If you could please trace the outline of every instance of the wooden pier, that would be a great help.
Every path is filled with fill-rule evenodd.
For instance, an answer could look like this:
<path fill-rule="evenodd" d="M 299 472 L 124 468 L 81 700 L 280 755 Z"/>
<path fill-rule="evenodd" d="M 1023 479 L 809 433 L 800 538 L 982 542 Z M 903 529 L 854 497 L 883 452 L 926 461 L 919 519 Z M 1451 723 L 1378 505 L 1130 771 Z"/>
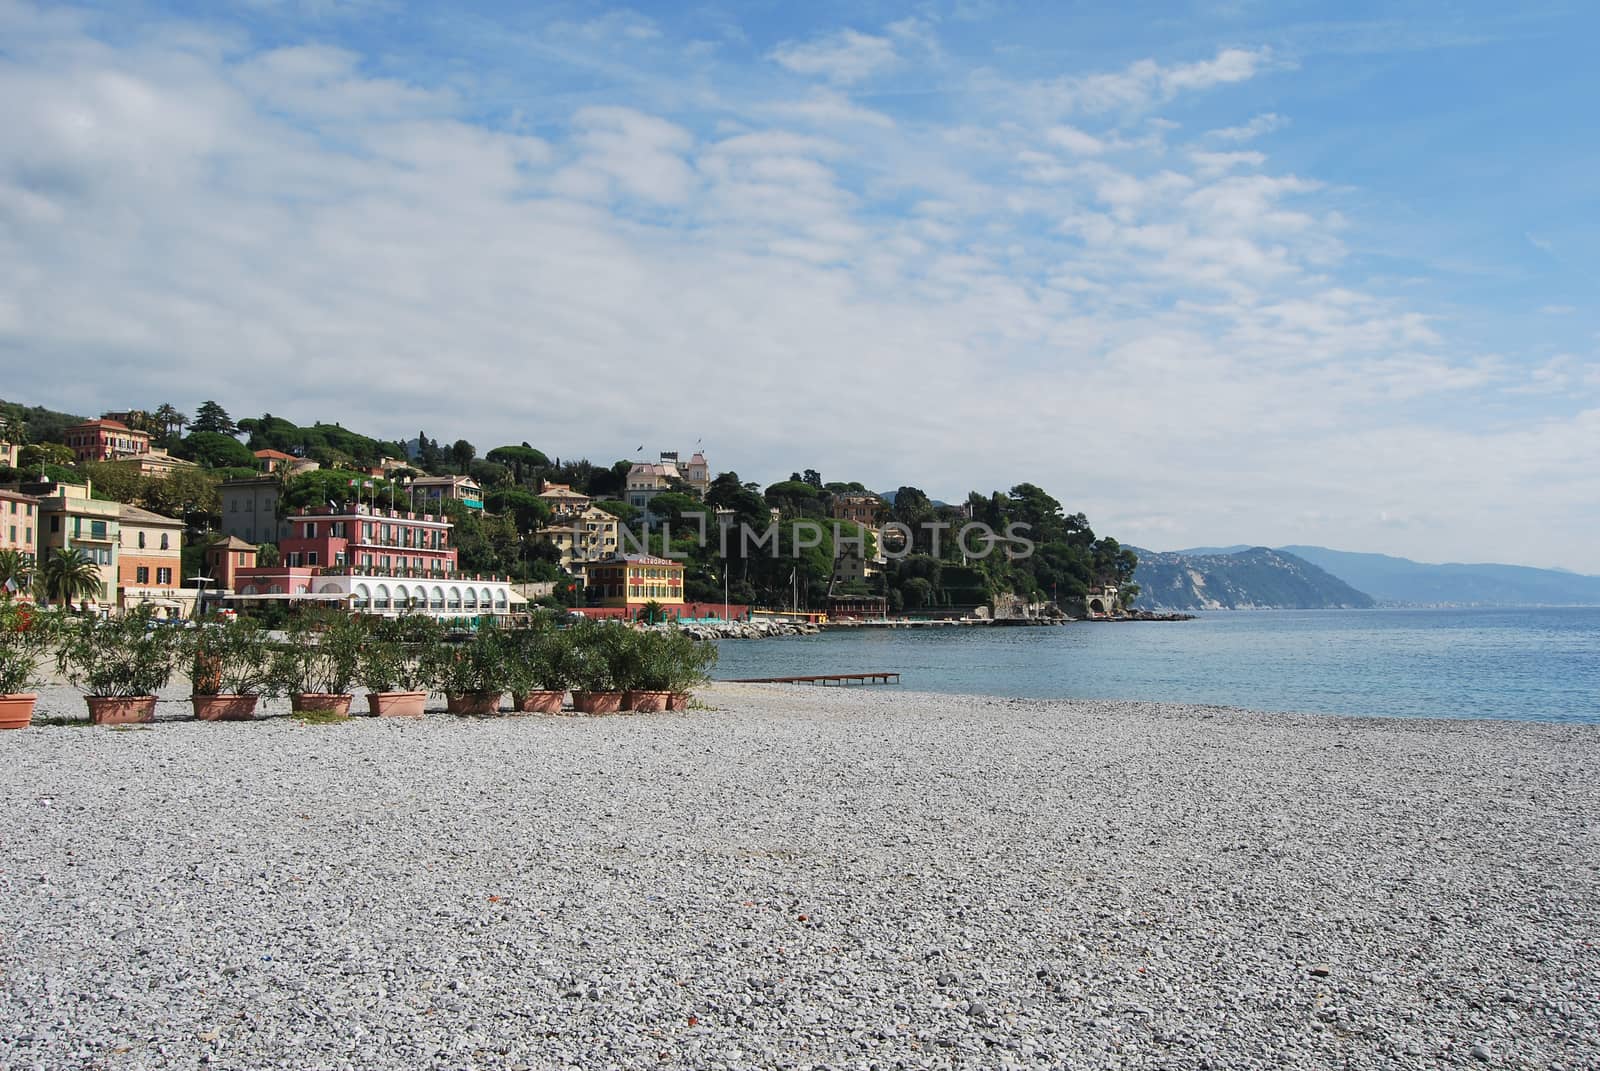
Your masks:
<path fill-rule="evenodd" d="M 739 679 L 729 680 L 722 683 L 761 683 L 808 684 L 822 686 L 848 686 L 900 684 L 900 672 L 864 672 L 858 673 L 832 674 Z"/>

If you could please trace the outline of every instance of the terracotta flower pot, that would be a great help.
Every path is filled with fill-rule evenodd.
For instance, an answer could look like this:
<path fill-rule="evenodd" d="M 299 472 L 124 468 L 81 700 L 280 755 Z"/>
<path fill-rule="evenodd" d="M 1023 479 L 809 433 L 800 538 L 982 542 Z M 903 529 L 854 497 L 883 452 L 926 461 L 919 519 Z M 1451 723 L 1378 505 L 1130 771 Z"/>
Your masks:
<path fill-rule="evenodd" d="M 629 690 L 625 693 L 623 707 L 627 710 L 638 712 L 660 712 L 668 709 L 668 705 L 670 701 L 670 693 L 666 691 Z"/>
<path fill-rule="evenodd" d="M 574 710 L 588 714 L 598 714 L 615 713 L 621 710 L 624 693 L 619 691 L 603 691 L 591 692 L 573 691 Z"/>
<path fill-rule="evenodd" d="M 680 712 L 688 710 L 691 697 L 690 693 L 671 693 L 669 696 L 668 705 L 666 709 L 670 711 Z"/>
<path fill-rule="evenodd" d="M 348 717 L 353 695 L 338 693 L 295 693 L 291 695 L 291 708 L 297 712 L 329 714 L 341 718 Z"/>
<path fill-rule="evenodd" d="M 242 721 L 253 720 L 259 696 L 254 694 L 240 694 L 218 693 L 202 694 L 198 693 L 191 696 L 196 719 L 210 721 Z"/>
<path fill-rule="evenodd" d="M 386 717 L 423 718 L 428 693 L 424 690 L 415 692 L 393 692 L 369 693 L 367 697 L 370 713 L 375 716 Z"/>
<path fill-rule="evenodd" d="M 85 697 L 93 724 L 106 725 L 148 723 L 153 721 L 157 697 L 153 695 L 134 697 Z"/>
<path fill-rule="evenodd" d="M 513 709 L 520 712 L 552 714 L 561 713 L 565 691 L 541 690 L 513 696 Z"/>
<path fill-rule="evenodd" d="M 36 693 L 0 694 L 0 730 L 29 728 L 37 700 Z"/>
<path fill-rule="evenodd" d="M 447 712 L 463 716 L 484 716 L 498 714 L 503 692 L 471 692 L 456 694 L 446 694 Z"/>

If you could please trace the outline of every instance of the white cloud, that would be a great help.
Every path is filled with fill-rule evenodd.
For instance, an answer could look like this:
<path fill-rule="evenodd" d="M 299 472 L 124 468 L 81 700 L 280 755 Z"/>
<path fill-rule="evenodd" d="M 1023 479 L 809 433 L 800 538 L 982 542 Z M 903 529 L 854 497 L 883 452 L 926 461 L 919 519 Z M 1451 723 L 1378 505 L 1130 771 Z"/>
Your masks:
<path fill-rule="evenodd" d="M 1096 156 L 1106 151 L 1107 145 L 1101 138 L 1097 138 L 1069 125 L 1059 124 L 1047 130 L 1046 137 L 1051 143 L 1079 156 Z"/>
<path fill-rule="evenodd" d="M 1068 76 L 1027 87 L 1023 94 L 1051 115 L 1072 112 L 1093 114 L 1144 109 L 1181 95 L 1248 80 L 1271 63 L 1270 49 L 1222 49 L 1210 60 L 1166 66 L 1152 59 L 1139 60 L 1120 71 Z"/>
<path fill-rule="evenodd" d="M 1244 124 L 1217 129 L 1209 132 L 1208 136 L 1218 140 L 1237 142 L 1249 141 L 1282 128 L 1288 124 L 1288 120 L 1274 113 L 1264 113 L 1256 116 Z"/>
<path fill-rule="evenodd" d="M 960 95 L 947 120 L 885 100 L 879 113 L 826 86 L 796 101 L 709 79 L 697 106 L 654 99 L 634 85 L 559 98 L 536 123 L 499 125 L 465 78 L 452 91 L 379 73 L 376 60 L 318 42 L 259 52 L 161 33 L 113 46 L 61 11 L 27 12 L 26 47 L 0 57 L 0 320 L 7 396 L 80 411 L 219 396 L 242 416 L 258 408 L 404 438 L 424 429 L 488 446 L 527 439 L 554 453 L 608 459 L 644 440 L 667 447 L 705 436 L 714 464 L 763 480 L 806 466 L 884 487 L 913 482 L 946 499 L 1031 478 L 1089 513 L 1097 528 L 1137 542 L 1300 541 L 1466 557 L 1524 556 L 1536 530 L 1540 557 L 1600 569 L 1593 547 L 1600 477 L 1587 474 L 1600 421 L 1600 369 L 1581 354 L 1539 360 L 1472 353 L 1451 321 L 1386 291 L 1345 254 L 1340 210 L 1358 213 L 1347 193 L 1310 175 L 1271 174 L 1261 153 L 1165 150 L 1161 128 L 1117 113 L 1259 73 L 1264 53 L 1079 73 L 1059 86 L 1075 117 Z M 1018 463 L 1014 449 L 974 449 L 950 427 L 1000 428 L 1010 442 L 1060 442 L 1067 413 L 1073 426 L 1104 429 Z M 1483 525 L 1485 501 L 1510 520 L 1502 534 Z M 797 447 L 795 413 L 824 430 Z M 892 398 L 890 422 L 853 417 Z M 890 30 L 891 44 L 910 55 L 913 34 Z"/>
<path fill-rule="evenodd" d="M 789 42 L 771 52 L 771 58 L 784 67 L 799 74 L 823 77 L 835 83 L 848 84 L 859 82 L 894 66 L 899 59 L 893 40 L 846 29 L 805 43 Z"/>
<path fill-rule="evenodd" d="M 771 115 L 799 118 L 821 127 L 830 127 L 840 124 L 849 124 L 883 128 L 891 128 L 896 124 L 889 116 L 857 104 L 841 93 L 828 90 L 819 90 L 800 100 L 772 102 L 765 106 L 765 111 Z"/>

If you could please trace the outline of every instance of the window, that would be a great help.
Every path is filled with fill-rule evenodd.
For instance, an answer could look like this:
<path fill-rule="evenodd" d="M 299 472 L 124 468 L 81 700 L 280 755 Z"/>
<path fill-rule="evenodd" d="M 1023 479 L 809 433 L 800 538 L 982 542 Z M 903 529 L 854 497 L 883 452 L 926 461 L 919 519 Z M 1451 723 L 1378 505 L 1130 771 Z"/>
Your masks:
<path fill-rule="evenodd" d="M 9 538 L 12 543 L 17 543 L 17 527 L 13 524 L 9 529 Z"/>
<path fill-rule="evenodd" d="M 255 508 L 255 503 L 254 499 L 252 499 L 247 501 L 246 506 L 246 512 L 254 512 Z"/>
<path fill-rule="evenodd" d="M 334 555 L 333 565 L 342 566 L 346 564 L 346 554 L 342 551 L 337 551 Z"/>
<path fill-rule="evenodd" d="M 160 549 L 165 550 L 170 549 L 170 533 L 163 533 L 161 536 L 160 545 Z"/>
<path fill-rule="evenodd" d="M 10 502 L 10 513 L 14 516 L 18 511 L 17 506 L 19 505 L 15 500 Z"/>
<path fill-rule="evenodd" d="M 310 522 L 305 525 L 305 538 L 317 538 L 317 524 L 314 522 Z"/>
<path fill-rule="evenodd" d="M 149 584 L 149 568 L 144 566 L 136 567 L 136 583 L 144 585 Z"/>
<path fill-rule="evenodd" d="M 107 522 L 102 521 L 91 521 L 91 537 L 97 539 L 102 539 L 106 538 L 107 532 Z"/>
<path fill-rule="evenodd" d="M 50 531 L 53 533 L 60 533 L 60 516 L 56 515 L 51 517 Z"/>
<path fill-rule="evenodd" d="M 171 586 L 172 582 L 172 572 L 171 568 L 157 568 L 157 584 L 160 586 Z"/>
<path fill-rule="evenodd" d="M 318 566 L 318 552 L 314 551 L 309 551 L 307 554 L 307 564 L 310 566 Z"/>
<path fill-rule="evenodd" d="M 230 512 L 238 512 L 238 501 L 239 500 L 235 499 L 230 501 Z"/>
<path fill-rule="evenodd" d="M 146 545 L 146 533 L 143 531 L 139 531 L 137 535 L 137 545 L 139 549 L 144 549 Z"/>
<path fill-rule="evenodd" d="M 25 529 L 25 542 L 31 546 L 34 540 L 33 530 L 30 526 Z"/>

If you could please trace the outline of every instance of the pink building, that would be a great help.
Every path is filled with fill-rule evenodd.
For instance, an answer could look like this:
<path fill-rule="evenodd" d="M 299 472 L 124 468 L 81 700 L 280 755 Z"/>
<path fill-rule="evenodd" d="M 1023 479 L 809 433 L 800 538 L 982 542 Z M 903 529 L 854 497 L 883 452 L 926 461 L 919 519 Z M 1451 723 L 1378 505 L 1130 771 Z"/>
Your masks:
<path fill-rule="evenodd" d="M 288 518 L 292 534 L 278 543 L 283 567 L 346 567 L 402 575 L 449 575 L 457 571 L 457 552 L 451 541 L 451 523 L 433 515 L 358 506 L 307 510 Z"/>
<path fill-rule="evenodd" d="M 65 444 L 73 451 L 78 462 L 96 462 L 148 453 L 150 448 L 150 438 L 147 432 L 131 429 L 120 421 L 102 418 L 68 428 L 64 432 Z"/>
<path fill-rule="evenodd" d="M 38 545 L 38 499 L 17 492 L 0 490 L 0 549 L 16 550 L 30 558 L 36 557 Z"/>

